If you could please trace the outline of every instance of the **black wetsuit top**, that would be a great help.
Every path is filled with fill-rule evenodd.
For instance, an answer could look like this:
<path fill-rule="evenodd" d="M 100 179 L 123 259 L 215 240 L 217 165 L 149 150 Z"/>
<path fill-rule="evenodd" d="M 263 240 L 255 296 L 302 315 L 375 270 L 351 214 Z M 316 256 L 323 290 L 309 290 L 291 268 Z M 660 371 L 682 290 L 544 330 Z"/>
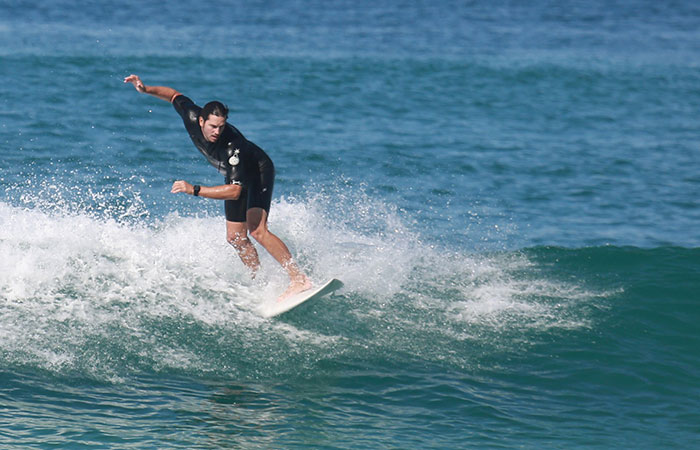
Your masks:
<path fill-rule="evenodd" d="M 225 184 L 239 184 L 244 188 L 238 200 L 225 200 L 227 221 L 244 222 L 247 209 L 254 207 L 259 207 L 269 211 L 275 172 L 273 162 L 263 150 L 252 142 L 247 140 L 238 129 L 226 122 L 224 129 L 216 142 L 210 142 L 205 139 L 202 133 L 198 118 L 202 108 L 198 106 L 190 99 L 183 95 L 178 95 L 172 102 L 175 109 L 182 118 L 186 129 L 194 145 L 217 170 L 225 177 Z"/>

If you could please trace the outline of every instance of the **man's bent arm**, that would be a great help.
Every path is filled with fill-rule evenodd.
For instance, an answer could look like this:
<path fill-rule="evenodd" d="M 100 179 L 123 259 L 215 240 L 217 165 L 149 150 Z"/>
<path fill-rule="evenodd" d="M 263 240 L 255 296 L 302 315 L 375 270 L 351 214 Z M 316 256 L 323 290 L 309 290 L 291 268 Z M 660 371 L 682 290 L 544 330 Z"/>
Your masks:
<path fill-rule="evenodd" d="M 214 186 L 201 186 L 198 195 L 205 198 L 221 200 L 237 200 L 240 196 L 242 189 L 241 185 L 229 184 L 224 185 Z M 193 185 L 183 180 L 178 180 L 172 185 L 171 193 L 178 193 L 182 192 L 191 195 L 195 194 Z"/>
<path fill-rule="evenodd" d="M 132 83 L 138 92 L 148 94 L 161 99 L 172 103 L 175 97 L 182 94 L 173 88 L 162 86 L 146 86 L 137 75 L 132 74 L 124 79 L 124 83 Z"/>

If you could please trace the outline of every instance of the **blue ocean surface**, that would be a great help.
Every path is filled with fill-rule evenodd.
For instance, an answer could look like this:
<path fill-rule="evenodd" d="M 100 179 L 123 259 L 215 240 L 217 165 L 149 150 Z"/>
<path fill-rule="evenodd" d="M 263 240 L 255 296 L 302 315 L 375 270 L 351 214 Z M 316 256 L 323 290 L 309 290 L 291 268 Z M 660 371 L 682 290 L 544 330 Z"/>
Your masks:
<path fill-rule="evenodd" d="M 200 3 L 137 1 L 0 1 L 0 447 L 9 449 L 450 448 L 700 448 L 700 4 L 689 1 L 400 1 L 351 2 L 289 1 Z M 277 173 L 269 224 L 316 283 L 336 276 L 345 288 L 271 320 L 260 317 L 257 306 L 283 291 L 288 281 L 281 267 L 260 248 L 262 268 L 254 280 L 226 241 L 222 202 L 169 193 L 175 179 L 216 186 L 224 181 L 194 148 L 171 104 L 136 92 L 123 78 L 135 72 L 149 85 L 171 86 L 201 104 L 218 98 L 232 109 L 228 120 L 272 157 Z"/>

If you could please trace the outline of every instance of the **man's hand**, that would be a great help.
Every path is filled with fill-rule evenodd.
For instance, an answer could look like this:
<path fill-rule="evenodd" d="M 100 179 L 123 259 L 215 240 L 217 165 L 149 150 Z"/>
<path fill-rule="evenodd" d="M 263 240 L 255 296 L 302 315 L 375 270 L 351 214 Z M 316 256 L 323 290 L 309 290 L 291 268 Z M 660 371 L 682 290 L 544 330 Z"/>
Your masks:
<path fill-rule="evenodd" d="M 124 83 L 132 83 L 138 92 L 143 93 L 147 92 L 146 91 L 146 87 L 145 86 L 139 77 L 139 76 L 132 74 L 124 79 Z"/>
<path fill-rule="evenodd" d="M 174 182 L 171 189 L 171 193 L 179 193 L 183 192 L 193 196 L 194 192 L 194 186 L 191 184 L 183 180 L 179 180 Z"/>
<path fill-rule="evenodd" d="M 158 98 L 172 103 L 172 102 L 180 93 L 172 88 L 164 86 L 146 86 L 137 75 L 132 74 L 124 79 L 124 83 L 132 83 L 138 92 L 148 94 Z"/>

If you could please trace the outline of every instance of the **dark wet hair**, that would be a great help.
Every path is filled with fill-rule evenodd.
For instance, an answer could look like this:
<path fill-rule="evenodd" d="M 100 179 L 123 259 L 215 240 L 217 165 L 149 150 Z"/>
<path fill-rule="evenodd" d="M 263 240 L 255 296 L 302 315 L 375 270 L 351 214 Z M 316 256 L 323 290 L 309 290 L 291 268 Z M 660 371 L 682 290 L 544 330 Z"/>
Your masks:
<path fill-rule="evenodd" d="M 227 120 L 229 111 L 228 107 L 222 103 L 218 101 L 211 101 L 204 106 L 200 113 L 200 117 L 201 117 L 206 121 L 210 115 L 220 116 Z"/>

